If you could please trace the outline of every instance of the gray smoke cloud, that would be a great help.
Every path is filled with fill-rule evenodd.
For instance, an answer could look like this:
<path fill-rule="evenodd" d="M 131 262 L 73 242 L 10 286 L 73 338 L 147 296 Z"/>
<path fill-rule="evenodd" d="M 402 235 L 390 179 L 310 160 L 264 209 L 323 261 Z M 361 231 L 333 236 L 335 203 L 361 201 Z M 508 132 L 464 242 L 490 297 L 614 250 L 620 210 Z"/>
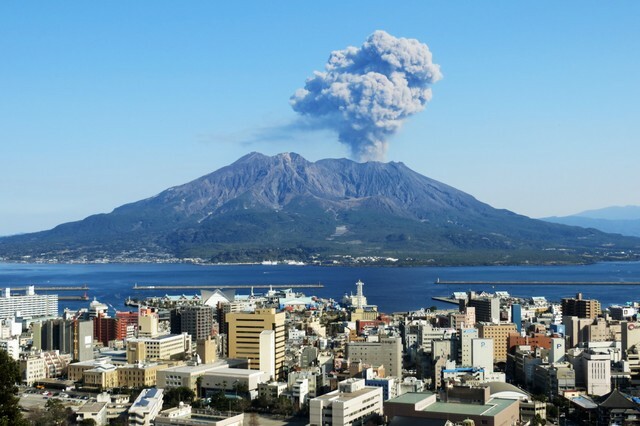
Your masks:
<path fill-rule="evenodd" d="M 432 97 L 431 84 L 442 78 L 439 65 L 432 63 L 432 55 L 427 45 L 415 39 L 397 38 L 384 31 L 376 31 L 359 47 L 350 47 L 332 52 L 323 72 L 315 71 L 313 76 L 306 80 L 305 87 L 297 90 L 289 100 L 293 109 L 321 127 L 336 131 L 341 142 L 349 146 L 354 157 L 360 161 L 384 160 L 388 144 L 387 138 L 399 129 L 406 118 L 423 110 Z"/>

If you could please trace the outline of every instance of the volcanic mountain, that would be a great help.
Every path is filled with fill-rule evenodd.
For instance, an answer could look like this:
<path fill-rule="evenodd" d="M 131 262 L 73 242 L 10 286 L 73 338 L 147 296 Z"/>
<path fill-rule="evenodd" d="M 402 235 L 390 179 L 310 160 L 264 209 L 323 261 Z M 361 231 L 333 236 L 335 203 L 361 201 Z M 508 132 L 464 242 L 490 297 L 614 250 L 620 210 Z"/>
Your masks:
<path fill-rule="evenodd" d="M 498 210 L 461 191 L 416 173 L 402 163 L 356 162 L 345 159 L 326 159 L 311 163 L 295 153 L 285 153 L 271 157 L 252 152 L 232 164 L 186 184 L 170 188 L 153 197 L 119 207 L 109 214 L 97 214 L 80 221 L 62 224 L 50 231 L 0 238 L 0 258 L 11 260 L 42 258 L 64 260 L 200 258 L 215 262 L 256 261 L 267 259 L 318 260 L 326 262 L 342 262 L 359 257 L 373 259 L 396 258 L 398 263 L 422 263 L 449 264 L 579 262 L 616 258 L 627 258 L 640 251 L 640 239 L 535 220 L 506 210 Z"/>

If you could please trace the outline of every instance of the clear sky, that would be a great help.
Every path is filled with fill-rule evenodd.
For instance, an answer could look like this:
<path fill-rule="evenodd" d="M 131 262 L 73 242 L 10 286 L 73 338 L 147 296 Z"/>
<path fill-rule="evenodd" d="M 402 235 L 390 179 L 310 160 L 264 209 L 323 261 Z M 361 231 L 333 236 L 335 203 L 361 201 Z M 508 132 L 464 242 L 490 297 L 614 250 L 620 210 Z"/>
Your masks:
<path fill-rule="evenodd" d="M 611 205 L 640 205 L 640 81 L 640 1 L 601 2 L 421 1 L 327 1 L 183 2 L 154 0 L 99 2 L 0 2 L 0 235 L 42 230 L 147 197 L 211 172 L 254 150 L 267 154 L 292 151 L 312 160 L 350 155 L 333 133 L 301 131 L 289 134 L 275 130 L 296 119 L 288 99 L 315 70 L 322 70 L 331 51 L 359 45 L 378 28 L 398 37 L 415 38 L 428 45 L 445 78 L 433 85 L 433 98 L 424 111 L 408 119 L 399 133 L 391 139 L 386 159 L 403 162 L 420 173 L 456 187 L 493 206 L 534 217 L 564 215 Z"/>

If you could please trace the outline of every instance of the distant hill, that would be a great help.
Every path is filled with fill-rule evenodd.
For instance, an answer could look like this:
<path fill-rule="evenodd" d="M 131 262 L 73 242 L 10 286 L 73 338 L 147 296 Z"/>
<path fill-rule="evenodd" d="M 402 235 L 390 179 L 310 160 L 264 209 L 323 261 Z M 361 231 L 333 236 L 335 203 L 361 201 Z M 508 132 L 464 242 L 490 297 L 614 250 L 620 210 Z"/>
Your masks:
<path fill-rule="evenodd" d="M 549 222 L 595 229 L 605 232 L 631 236 L 640 237 L 640 206 L 615 206 L 601 209 L 585 211 L 577 214 L 563 217 L 550 217 L 541 219 Z"/>
<path fill-rule="evenodd" d="M 112 213 L 94 215 L 80 221 L 62 224 L 49 231 L 0 238 L 0 257 L 11 260 L 29 259 L 86 260 L 148 260 L 198 257 L 215 262 L 239 262 L 283 259 L 347 263 L 356 257 L 397 258 L 396 264 L 477 264 L 585 262 L 599 260 L 632 258 L 640 249 L 640 239 L 608 234 L 599 231 L 544 222 L 492 207 L 459 190 L 416 173 L 401 163 L 355 162 L 344 159 L 329 159 L 311 162 L 292 152 L 270 157 L 252 152 L 232 164 L 186 184 L 170 188 L 153 197 L 118 207 Z"/>

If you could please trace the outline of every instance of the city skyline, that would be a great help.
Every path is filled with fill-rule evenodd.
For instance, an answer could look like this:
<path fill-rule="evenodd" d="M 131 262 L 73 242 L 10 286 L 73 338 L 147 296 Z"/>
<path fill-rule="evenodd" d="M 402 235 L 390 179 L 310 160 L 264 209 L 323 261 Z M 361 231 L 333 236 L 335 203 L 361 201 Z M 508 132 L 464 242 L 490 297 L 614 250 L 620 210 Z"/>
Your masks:
<path fill-rule="evenodd" d="M 444 77 L 432 86 L 433 97 L 424 110 L 407 119 L 402 128 L 391 138 L 385 161 L 400 161 L 420 173 L 464 191 L 486 203 L 532 217 L 559 216 L 615 205 L 639 205 L 637 183 L 640 177 L 634 162 L 640 151 L 637 141 L 640 87 L 633 77 L 639 63 L 640 29 L 634 19 L 640 6 L 629 1 L 606 6 L 595 2 L 536 5 L 490 3 L 457 5 L 411 2 L 391 6 L 383 2 L 306 4 L 304 9 L 293 3 L 266 4 L 249 2 L 222 5 L 198 2 L 178 6 L 168 2 L 142 2 L 134 4 L 0 4 L 0 45 L 6 66 L 0 67 L 2 161 L 0 195 L 5 201 L 0 212 L 0 235 L 43 230 L 152 196 L 171 186 L 180 185 L 229 164 L 252 150 L 269 155 L 295 151 L 311 161 L 351 156 L 335 133 L 292 125 L 297 117 L 288 100 L 313 72 L 323 70 L 330 52 L 360 45 L 376 30 L 427 44 Z"/>

